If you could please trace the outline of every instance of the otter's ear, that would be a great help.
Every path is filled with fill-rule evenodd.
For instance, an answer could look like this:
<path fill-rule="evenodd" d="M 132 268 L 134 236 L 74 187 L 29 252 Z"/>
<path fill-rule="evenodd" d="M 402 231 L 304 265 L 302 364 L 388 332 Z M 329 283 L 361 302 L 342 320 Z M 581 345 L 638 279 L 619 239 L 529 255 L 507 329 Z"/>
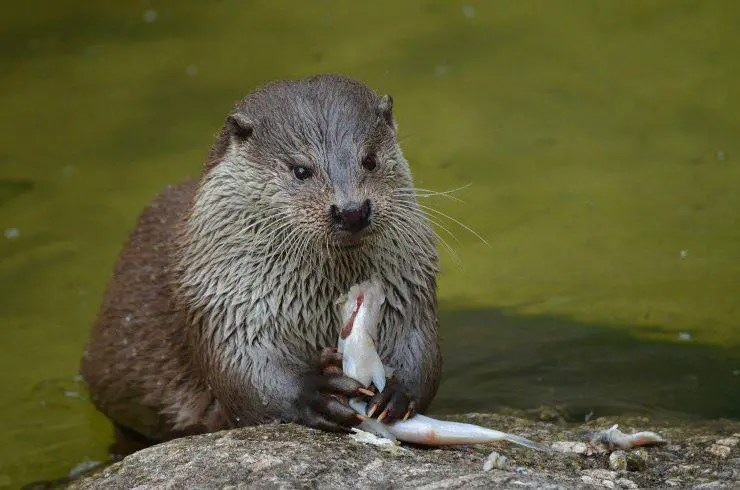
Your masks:
<path fill-rule="evenodd" d="M 252 135 L 254 127 L 253 122 L 245 115 L 237 112 L 228 116 L 225 122 L 225 128 L 231 137 L 231 138 L 241 142 L 245 141 Z"/>
<path fill-rule="evenodd" d="M 380 98 L 379 103 L 377 107 L 378 112 L 383 118 L 391 128 L 395 130 L 396 126 L 393 117 L 392 108 L 393 110 L 393 98 L 389 95 L 385 95 Z"/>

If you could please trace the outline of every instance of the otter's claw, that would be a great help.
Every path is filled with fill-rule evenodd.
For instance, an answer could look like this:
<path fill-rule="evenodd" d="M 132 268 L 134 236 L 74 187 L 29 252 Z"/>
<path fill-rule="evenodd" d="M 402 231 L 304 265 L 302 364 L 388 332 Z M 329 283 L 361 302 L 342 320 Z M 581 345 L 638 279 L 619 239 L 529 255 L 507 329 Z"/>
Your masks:
<path fill-rule="evenodd" d="M 397 381 L 391 379 L 386 384 L 384 390 L 373 397 L 368 404 L 369 408 L 367 414 L 370 417 L 378 416 L 378 421 L 388 424 L 390 424 L 402 418 L 406 419 L 413 415 L 414 404 L 406 393 Z"/>
<path fill-rule="evenodd" d="M 361 423 L 364 419 L 348 407 L 332 396 L 318 393 L 312 399 L 309 404 L 310 407 L 316 415 L 316 420 L 325 419 L 325 422 L 329 422 L 335 426 L 334 430 L 340 430 L 345 431 L 352 427 Z"/>
<path fill-rule="evenodd" d="M 341 401 L 351 398 L 355 398 L 366 394 L 367 390 L 357 381 L 340 374 L 308 375 L 304 380 L 303 390 L 298 402 L 300 408 L 300 421 L 308 426 L 330 431 L 346 431 L 362 422 L 365 418 Z"/>
<path fill-rule="evenodd" d="M 403 421 L 407 420 L 414 415 L 415 409 L 415 402 L 412 400 L 409 404 L 406 412 L 402 418 Z"/>
<path fill-rule="evenodd" d="M 326 375 L 337 375 L 342 373 L 341 369 L 343 358 L 341 354 L 337 353 L 337 349 L 328 347 L 321 350 L 319 356 L 319 365 L 322 373 Z M 375 395 L 374 391 L 361 387 L 357 389 L 360 394 L 371 397 Z"/>
<path fill-rule="evenodd" d="M 343 425 L 334 421 L 328 417 L 313 411 L 308 411 L 304 416 L 301 422 L 305 425 L 313 428 L 331 432 L 351 432 L 351 427 L 354 427 L 360 424 L 362 420 L 358 414 L 353 414 L 355 418 L 346 419 L 345 424 L 347 425 Z"/>

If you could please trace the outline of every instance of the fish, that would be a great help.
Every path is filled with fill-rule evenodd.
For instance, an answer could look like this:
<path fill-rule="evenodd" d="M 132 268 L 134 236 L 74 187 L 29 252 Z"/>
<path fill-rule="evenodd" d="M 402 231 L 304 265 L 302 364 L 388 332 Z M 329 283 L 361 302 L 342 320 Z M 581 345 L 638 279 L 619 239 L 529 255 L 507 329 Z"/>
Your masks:
<path fill-rule="evenodd" d="M 378 331 L 385 297 L 378 281 L 369 280 L 355 285 L 336 302 L 340 305 L 343 325 L 339 335 L 337 352 L 342 355 L 342 369 L 345 375 L 358 381 L 367 389 L 373 384 L 377 390 L 382 391 L 385 387 L 387 379 L 392 376 L 392 370 L 384 366 L 376 348 Z M 506 441 L 540 451 L 553 452 L 551 447 L 516 435 L 472 424 L 440 420 L 420 414 L 416 414 L 409 418 L 386 424 L 371 418 L 365 418 L 359 426 L 361 430 L 396 441 L 428 446 L 483 444 L 493 442 Z M 349 406 L 362 416 L 367 413 L 366 402 L 361 398 L 349 399 Z"/>
<path fill-rule="evenodd" d="M 386 377 L 390 377 L 391 373 L 387 371 L 381 360 L 376 348 L 377 336 L 377 329 L 381 316 L 381 310 L 385 300 L 385 296 L 377 282 L 368 281 L 351 287 L 348 293 L 338 300 L 342 307 L 342 316 L 344 325 L 339 335 L 337 352 L 343 355 L 342 369 L 345 375 L 358 381 L 366 387 L 372 382 L 378 390 L 382 391 L 385 387 Z"/>
<path fill-rule="evenodd" d="M 659 445 L 667 443 L 662 437 L 654 432 L 648 431 L 638 432 L 630 435 L 622 432 L 618 429 L 618 424 L 615 424 L 608 429 L 600 431 L 593 436 L 591 442 L 595 444 L 602 444 L 612 449 L 616 447 L 624 450 L 628 450 L 634 447 L 648 446 L 655 445 Z"/>

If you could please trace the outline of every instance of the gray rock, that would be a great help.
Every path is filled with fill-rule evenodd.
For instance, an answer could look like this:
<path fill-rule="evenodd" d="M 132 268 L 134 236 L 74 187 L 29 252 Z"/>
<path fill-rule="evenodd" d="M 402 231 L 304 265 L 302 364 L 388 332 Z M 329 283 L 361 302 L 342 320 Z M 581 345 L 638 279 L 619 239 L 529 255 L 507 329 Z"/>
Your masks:
<path fill-rule="evenodd" d="M 610 469 L 617 471 L 623 470 L 627 470 L 627 457 L 626 453 L 622 450 L 616 450 L 610 454 L 609 459 L 609 465 Z"/>
<path fill-rule="evenodd" d="M 484 463 L 483 470 L 486 471 L 490 471 L 495 468 L 501 470 L 509 471 L 513 469 L 513 466 L 506 456 L 501 454 L 494 450 L 488 457 Z"/>
<path fill-rule="evenodd" d="M 731 448 L 727 446 L 718 444 L 713 444 L 705 450 L 710 453 L 720 458 L 727 458 L 731 453 Z"/>
<path fill-rule="evenodd" d="M 567 452 L 584 455 L 589 451 L 589 447 L 585 442 L 577 441 L 557 441 L 551 446 L 555 449 L 562 452 Z"/>
<path fill-rule="evenodd" d="M 720 459 L 706 452 L 706 444 L 700 442 L 707 434 L 716 440 L 738 431 L 740 424 L 730 422 L 707 427 L 665 427 L 661 429 L 672 442 L 674 450 L 664 448 L 649 448 L 651 463 L 642 471 L 609 471 L 609 453 L 592 452 L 588 454 L 535 452 L 515 445 L 499 444 L 431 449 L 406 446 L 409 450 L 399 453 L 386 451 L 377 446 L 356 441 L 348 436 L 317 431 L 292 424 L 252 427 L 179 439 L 148 448 L 71 483 L 71 488 L 85 489 L 210 488 L 487 488 L 601 488 L 664 487 L 680 482 L 680 486 L 708 486 L 731 487 L 740 485 L 735 458 Z M 576 441 L 595 428 L 608 427 L 615 420 L 597 419 L 577 427 L 564 427 L 544 422 L 524 420 L 510 416 L 477 414 L 456 418 L 481 425 L 497 428 L 552 445 L 556 441 Z M 484 472 L 484 462 L 494 449 L 511 464 L 508 470 L 494 468 Z M 632 429 L 654 429 L 640 419 L 639 426 L 630 426 L 628 418 L 618 422 Z"/>
<path fill-rule="evenodd" d="M 736 437 L 728 437 L 730 438 L 725 438 L 717 440 L 715 444 L 723 445 L 731 448 L 737 446 L 739 441 L 740 440 Z"/>

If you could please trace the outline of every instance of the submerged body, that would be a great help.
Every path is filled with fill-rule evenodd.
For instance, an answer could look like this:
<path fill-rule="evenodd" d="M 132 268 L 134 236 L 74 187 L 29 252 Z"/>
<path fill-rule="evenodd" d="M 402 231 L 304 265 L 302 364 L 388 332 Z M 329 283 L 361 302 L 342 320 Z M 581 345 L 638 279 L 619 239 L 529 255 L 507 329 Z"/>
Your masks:
<path fill-rule="evenodd" d="M 343 319 L 345 323 L 339 337 L 339 351 L 343 356 L 343 369 L 346 375 L 369 387 L 372 383 L 380 392 L 385 388 L 387 374 L 375 349 L 375 339 L 379 310 L 384 300 L 382 290 L 377 283 L 369 281 L 352 287 L 347 295 L 339 299 L 343 305 Z M 385 437 L 422 445 L 454 445 L 477 444 L 500 441 L 507 441 L 541 451 L 553 451 L 550 447 L 519 436 L 471 424 L 440 420 L 417 414 L 412 417 L 389 424 L 384 424 L 372 419 L 366 419 L 359 427 L 364 430 Z M 367 403 L 358 399 L 352 399 L 349 405 L 360 414 L 367 414 Z"/>

